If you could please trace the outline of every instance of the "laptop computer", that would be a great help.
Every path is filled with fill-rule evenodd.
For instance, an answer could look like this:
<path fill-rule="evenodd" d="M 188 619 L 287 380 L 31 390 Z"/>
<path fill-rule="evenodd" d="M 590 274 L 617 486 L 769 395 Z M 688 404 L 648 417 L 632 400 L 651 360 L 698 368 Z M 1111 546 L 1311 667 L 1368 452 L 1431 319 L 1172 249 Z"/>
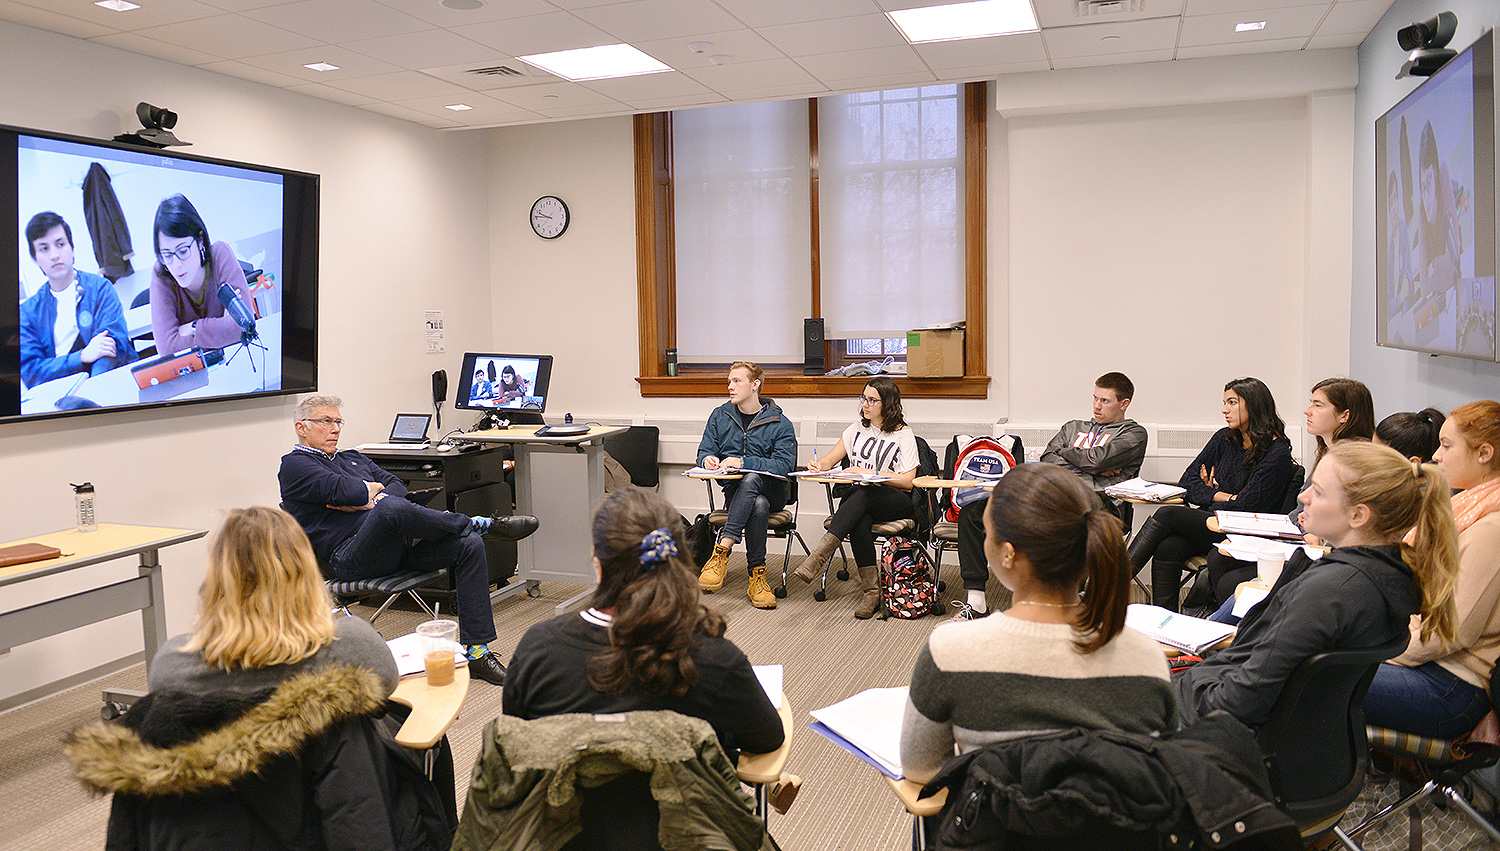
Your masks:
<path fill-rule="evenodd" d="M 420 413 L 398 413 L 395 417 L 387 443 L 372 443 L 359 446 L 360 450 L 370 449 L 394 451 L 424 449 L 429 447 L 430 443 L 427 437 L 427 432 L 432 418 L 432 414 Z"/>

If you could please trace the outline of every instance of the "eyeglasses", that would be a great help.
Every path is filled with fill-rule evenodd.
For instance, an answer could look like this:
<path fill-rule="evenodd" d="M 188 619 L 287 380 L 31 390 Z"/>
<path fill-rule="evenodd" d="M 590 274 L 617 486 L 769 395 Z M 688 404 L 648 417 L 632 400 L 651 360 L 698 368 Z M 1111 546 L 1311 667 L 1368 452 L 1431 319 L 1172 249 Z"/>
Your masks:
<path fill-rule="evenodd" d="M 314 423 L 319 425 L 326 429 L 331 429 L 335 427 L 341 428 L 345 421 L 341 418 L 325 418 L 316 419 L 304 418 L 302 422 Z"/>
<path fill-rule="evenodd" d="M 879 404 L 882 400 L 877 396 L 874 397 L 862 395 L 857 398 L 863 404 Z"/>
<path fill-rule="evenodd" d="M 173 250 L 167 251 L 158 251 L 157 256 L 163 265 L 169 264 L 174 259 L 181 261 L 186 260 L 190 255 L 196 244 L 196 240 L 193 240 Z"/>

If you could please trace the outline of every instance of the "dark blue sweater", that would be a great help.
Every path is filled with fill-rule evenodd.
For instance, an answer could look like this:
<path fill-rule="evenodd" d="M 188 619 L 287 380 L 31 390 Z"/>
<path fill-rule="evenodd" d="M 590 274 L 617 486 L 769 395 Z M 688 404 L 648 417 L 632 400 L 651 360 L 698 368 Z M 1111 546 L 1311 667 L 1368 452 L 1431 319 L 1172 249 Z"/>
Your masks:
<path fill-rule="evenodd" d="M 392 497 L 404 497 L 408 491 L 401 481 L 355 450 L 342 450 L 331 457 L 320 451 L 300 446 L 282 457 L 278 478 L 283 506 L 299 523 L 307 534 L 320 561 L 327 563 L 337 548 L 356 533 L 369 513 L 341 511 L 327 506 L 363 506 L 369 502 L 368 482 L 379 482 Z"/>
<path fill-rule="evenodd" d="M 1244 466 L 1246 451 L 1237 432 L 1226 427 L 1215 434 L 1186 469 L 1178 484 L 1187 490 L 1186 499 L 1191 504 L 1212 509 L 1258 512 L 1280 512 L 1294 470 L 1288 439 L 1274 440 L 1259 461 L 1251 469 Z M 1200 479 L 1200 470 L 1203 466 L 1212 471 L 1218 487 L 1209 487 Z M 1213 494 L 1218 490 L 1235 496 L 1228 503 L 1213 503 Z"/>

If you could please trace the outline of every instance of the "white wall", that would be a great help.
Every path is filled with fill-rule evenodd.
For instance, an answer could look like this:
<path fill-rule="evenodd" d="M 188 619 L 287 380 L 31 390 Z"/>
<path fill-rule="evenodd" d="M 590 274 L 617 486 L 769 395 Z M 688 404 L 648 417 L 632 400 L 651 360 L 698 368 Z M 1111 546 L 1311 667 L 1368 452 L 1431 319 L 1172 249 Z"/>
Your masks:
<path fill-rule="evenodd" d="M 430 408 L 429 372 L 440 367 L 456 370 L 462 350 L 488 347 L 491 340 L 485 139 L 475 134 L 444 134 L 402 121 L 25 27 L 0 23 L 0 101 L 6 105 L 0 122 L 101 138 L 136 129 L 134 105 L 142 99 L 180 113 L 176 132 L 199 154 L 319 173 L 322 178 L 320 387 L 348 399 L 346 445 L 385 437 L 392 411 Z M 71 526 L 71 481 L 92 480 L 97 487 L 101 521 L 211 529 L 224 507 L 277 502 L 276 463 L 292 442 L 291 399 L 273 399 L 0 426 L 0 461 L 7 487 L 0 499 L 0 541 Z M 140 620 L 132 615 L 19 647 L 0 657 L 0 702 L 141 651 Z M 197 542 L 165 550 L 167 625 L 175 634 L 191 627 L 206 548 Z M 2 608 L 11 609 L 64 593 L 69 587 L 133 575 L 134 567 L 116 564 L 4 588 Z M 425 355 L 423 309 L 445 310 L 448 354 Z"/>
<path fill-rule="evenodd" d="M 1119 91 L 1100 103 L 1092 75 L 1036 77 L 1054 88 L 1012 117 L 992 115 L 989 156 L 989 398 L 984 400 L 913 400 L 905 407 L 912 422 L 1053 422 L 1087 415 L 1092 378 L 1105 371 L 1123 368 L 1138 384 L 1134 415 L 1146 422 L 1215 425 L 1223 383 L 1245 373 L 1266 379 L 1289 421 L 1299 424 L 1308 386 L 1346 368 L 1342 329 L 1349 291 L 1348 188 L 1354 55 L 1345 51 L 1302 64 L 1268 84 L 1266 99 L 1253 99 L 1243 80 L 1280 59 L 1248 69 L 1240 56 L 1218 71 L 1212 62 L 1195 63 L 1191 98 L 1142 108 L 1140 91 Z M 701 421 L 716 399 L 643 399 L 639 392 L 630 120 L 608 119 L 489 130 L 496 343 L 507 350 L 556 352 L 550 412 L 644 420 Z M 565 198 L 574 217 L 567 235 L 550 243 L 532 235 L 524 217 L 532 201 L 549 192 Z M 810 426 L 828 427 L 855 414 L 849 399 L 780 399 L 808 442 Z M 666 492 L 692 514 L 703 501 L 702 488 L 669 481 Z M 1329 312 L 1337 334 L 1313 339 L 1308 314 Z M 1233 101 L 1202 102 L 1218 86 L 1233 94 Z M 1026 83 L 1019 74 L 1003 82 L 1007 95 Z"/>
<path fill-rule="evenodd" d="M 1485 30 L 1500 26 L 1500 5 L 1491 0 L 1397 0 L 1359 48 L 1359 81 L 1355 119 L 1353 250 L 1354 267 L 1350 330 L 1351 374 L 1370 385 L 1378 417 L 1400 410 L 1419 410 L 1430 405 L 1446 411 L 1464 402 L 1487 398 L 1500 398 L 1500 364 L 1376 347 L 1375 250 L 1374 124 L 1378 118 L 1422 82 L 1422 78 L 1393 79 L 1407 56 L 1397 45 L 1396 30 L 1445 10 L 1456 12 L 1459 23 L 1450 47 L 1461 50 L 1473 42 Z"/>

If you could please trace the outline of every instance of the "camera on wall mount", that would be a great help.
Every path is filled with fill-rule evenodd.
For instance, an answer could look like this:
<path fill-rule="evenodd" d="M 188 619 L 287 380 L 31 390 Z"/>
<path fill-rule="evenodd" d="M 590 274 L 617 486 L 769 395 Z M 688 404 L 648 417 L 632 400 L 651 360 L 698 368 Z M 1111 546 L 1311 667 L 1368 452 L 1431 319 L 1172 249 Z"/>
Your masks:
<path fill-rule="evenodd" d="M 1397 31 L 1397 38 L 1400 48 L 1409 51 L 1408 58 L 1397 75 L 1397 79 L 1408 76 L 1430 77 L 1456 55 L 1456 51 L 1446 47 L 1455 35 L 1458 20 L 1456 14 L 1445 10 L 1426 20 L 1413 23 Z"/>
<path fill-rule="evenodd" d="M 172 146 L 188 146 L 192 144 L 180 140 L 171 131 L 178 121 L 178 116 L 175 112 L 140 101 L 136 108 L 136 114 L 144 129 L 131 133 L 114 136 L 114 141 L 154 148 L 162 148 Z"/>

